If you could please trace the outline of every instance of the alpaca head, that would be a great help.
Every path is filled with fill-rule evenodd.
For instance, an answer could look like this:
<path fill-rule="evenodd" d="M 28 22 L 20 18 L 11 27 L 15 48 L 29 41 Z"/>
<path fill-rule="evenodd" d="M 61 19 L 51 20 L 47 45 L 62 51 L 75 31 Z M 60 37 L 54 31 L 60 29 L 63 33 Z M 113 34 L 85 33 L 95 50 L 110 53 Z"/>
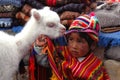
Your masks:
<path fill-rule="evenodd" d="M 36 22 L 36 26 L 41 28 L 36 29 L 39 30 L 40 33 L 48 36 L 51 38 L 56 38 L 63 35 L 66 29 L 65 28 L 60 22 L 60 20 L 59 15 L 55 12 L 49 9 L 49 7 L 45 7 L 45 8 L 39 10 L 35 9 L 33 9 L 31 10 L 31 14 Z"/>

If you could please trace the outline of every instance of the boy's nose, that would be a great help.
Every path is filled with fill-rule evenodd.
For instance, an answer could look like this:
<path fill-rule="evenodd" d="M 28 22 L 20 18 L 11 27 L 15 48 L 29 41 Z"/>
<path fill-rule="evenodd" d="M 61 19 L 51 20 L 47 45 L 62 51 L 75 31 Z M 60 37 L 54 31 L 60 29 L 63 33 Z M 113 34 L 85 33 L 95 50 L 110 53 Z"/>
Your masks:
<path fill-rule="evenodd" d="M 73 42 L 71 46 L 74 48 L 78 48 L 77 47 L 78 44 L 75 42 Z"/>

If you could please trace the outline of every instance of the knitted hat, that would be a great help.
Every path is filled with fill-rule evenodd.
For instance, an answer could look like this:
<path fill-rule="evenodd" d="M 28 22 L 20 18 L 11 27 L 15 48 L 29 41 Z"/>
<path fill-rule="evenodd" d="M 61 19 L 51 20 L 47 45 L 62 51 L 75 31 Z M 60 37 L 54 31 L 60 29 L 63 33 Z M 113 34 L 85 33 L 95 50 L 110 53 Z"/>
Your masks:
<path fill-rule="evenodd" d="M 72 32 L 84 32 L 88 33 L 88 34 L 94 41 L 98 42 L 98 35 L 100 27 L 98 22 L 98 18 L 97 20 L 96 16 L 92 15 L 83 15 L 78 17 L 72 22 L 72 23 L 69 28 L 67 32 L 66 30 L 66 34 L 68 34 Z"/>

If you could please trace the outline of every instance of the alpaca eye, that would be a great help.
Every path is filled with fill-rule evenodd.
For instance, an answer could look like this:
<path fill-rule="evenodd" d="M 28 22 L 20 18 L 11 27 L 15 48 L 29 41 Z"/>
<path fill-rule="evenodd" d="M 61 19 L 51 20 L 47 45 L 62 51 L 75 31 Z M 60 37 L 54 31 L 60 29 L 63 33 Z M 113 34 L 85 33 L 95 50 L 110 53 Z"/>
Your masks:
<path fill-rule="evenodd" d="M 55 23 L 49 22 L 48 24 L 47 22 L 47 26 L 52 28 L 53 27 L 55 26 Z"/>

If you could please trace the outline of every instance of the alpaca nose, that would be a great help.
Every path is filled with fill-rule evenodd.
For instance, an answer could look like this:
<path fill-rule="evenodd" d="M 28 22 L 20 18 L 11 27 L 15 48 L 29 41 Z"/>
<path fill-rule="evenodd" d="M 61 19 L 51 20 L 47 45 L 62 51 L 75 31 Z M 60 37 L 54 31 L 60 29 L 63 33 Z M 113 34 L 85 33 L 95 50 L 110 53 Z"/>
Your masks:
<path fill-rule="evenodd" d="M 60 30 L 60 32 L 64 34 L 66 30 L 65 26 L 64 28 L 63 26 Z"/>

